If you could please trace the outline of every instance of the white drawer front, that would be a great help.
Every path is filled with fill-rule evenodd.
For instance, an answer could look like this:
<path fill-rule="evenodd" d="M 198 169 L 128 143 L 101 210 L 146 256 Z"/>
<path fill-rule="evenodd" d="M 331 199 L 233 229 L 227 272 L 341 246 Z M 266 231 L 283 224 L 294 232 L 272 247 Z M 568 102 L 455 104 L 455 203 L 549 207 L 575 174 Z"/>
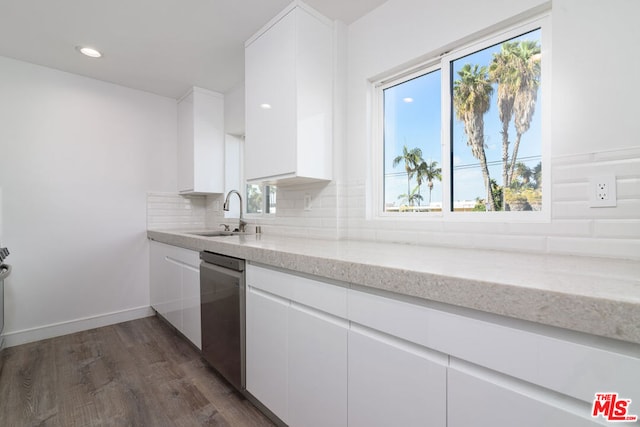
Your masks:
<path fill-rule="evenodd" d="M 251 286 L 279 296 L 292 301 L 344 319 L 347 314 L 347 288 L 292 274 L 248 264 L 247 269 L 247 284 Z"/>
<path fill-rule="evenodd" d="M 615 391 L 632 399 L 640 399 L 640 345 L 637 355 L 628 355 L 581 344 L 565 339 L 556 338 L 508 326 L 509 319 L 504 319 L 504 325 L 463 316 L 349 289 L 349 320 L 478 365 L 542 386 L 590 403 L 597 392 Z M 570 332 L 564 331 L 563 335 L 572 336 Z"/>

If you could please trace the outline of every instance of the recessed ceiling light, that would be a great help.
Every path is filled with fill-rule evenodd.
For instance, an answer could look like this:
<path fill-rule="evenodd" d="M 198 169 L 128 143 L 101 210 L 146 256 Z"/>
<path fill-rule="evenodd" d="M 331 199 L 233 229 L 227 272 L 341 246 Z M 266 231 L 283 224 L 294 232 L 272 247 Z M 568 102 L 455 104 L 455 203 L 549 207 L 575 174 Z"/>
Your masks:
<path fill-rule="evenodd" d="M 94 58 L 98 58 L 102 57 L 102 53 L 97 50 L 92 48 L 87 47 L 77 46 L 76 49 L 81 53 L 87 56 Z"/>
<path fill-rule="evenodd" d="M 409 97 L 405 97 L 404 99 L 403 97 L 403 101 L 406 103 L 412 103 L 414 101 L 413 98 Z"/>
<path fill-rule="evenodd" d="M 267 103 L 262 103 L 264 104 L 260 104 L 260 108 L 265 109 L 271 109 L 272 107 L 271 105 Z"/>

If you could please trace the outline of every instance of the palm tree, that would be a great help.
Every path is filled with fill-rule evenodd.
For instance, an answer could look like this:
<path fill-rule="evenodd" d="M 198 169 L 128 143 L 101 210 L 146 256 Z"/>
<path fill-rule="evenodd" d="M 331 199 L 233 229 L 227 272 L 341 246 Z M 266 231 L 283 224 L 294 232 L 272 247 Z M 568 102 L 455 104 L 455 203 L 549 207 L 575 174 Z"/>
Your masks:
<path fill-rule="evenodd" d="M 394 158 L 393 163 L 393 167 L 395 167 L 399 164 L 404 161 L 404 165 L 407 176 L 407 194 L 411 194 L 410 181 L 416 171 L 417 167 L 422 161 L 422 152 L 420 148 L 416 148 L 409 150 L 405 144 L 403 147 L 403 153 Z"/>
<path fill-rule="evenodd" d="M 507 188 L 511 183 L 517 163 L 517 155 L 522 135 L 529 129 L 534 112 L 540 80 L 540 69 L 541 49 L 537 41 L 524 40 L 519 42 L 506 42 L 502 44 L 501 52 L 495 54 L 489 68 L 489 76 L 492 82 L 497 83 L 498 91 L 497 103 L 499 110 L 499 116 L 502 123 L 502 133 L 503 186 Z M 514 116 L 516 136 L 510 163 L 508 152 L 509 141 L 508 134 L 509 123 Z"/>
<path fill-rule="evenodd" d="M 442 182 L 442 169 L 438 167 L 438 161 L 432 161 L 428 162 L 422 161 L 417 168 L 416 175 L 417 185 L 418 183 L 418 190 L 426 178 L 429 189 L 429 206 L 431 203 L 431 195 L 434 185 L 433 181 L 437 179 Z"/>
<path fill-rule="evenodd" d="M 504 207 L 504 192 L 503 188 L 497 183 L 495 179 L 491 179 L 490 182 L 491 186 L 491 190 L 492 200 L 493 201 L 495 210 L 502 211 Z"/>
<path fill-rule="evenodd" d="M 453 96 L 453 101 L 456 117 L 464 123 L 464 131 L 468 138 L 467 145 L 471 147 L 472 153 L 480 162 L 481 167 L 490 210 L 495 210 L 491 189 L 489 170 L 488 170 L 484 145 L 484 114 L 489 110 L 491 97 L 493 90 L 487 74 L 487 67 L 475 65 L 465 64 L 458 73 L 460 79 L 454 81 Z"/>
<path fill-rule="evenodd" d="M 515 95 L 513 108 L 514 120 L 516 134 L 508 177 L 509 183 L 512 179 L 517 160 L 517 155 L 522 135 L 529 129 L 536 106 L 538 91 L 540 85 L 541 65 L 541 48 L 537 41 L 522 40 L 513 51 L 512 60 L 514 62 L 513 67 L 517 70 L 518 82 L 518 89 Z"/>
<path fill-rule="evenodd" d="M 533 170 L 530 168 L 525 164 L 519 161 L 516 165 L 515 170 L 515 174 L 522 179 L 522 184 L 523 186 L 527 186 L 530 182 L 532 177 L 533 177 Z"/>
<path fill-rule="evenodd" d="M 500 53 L 494 53 L 492 62 L 489 67 L 489 77 L 492 83 L 497 83 L 497 104 L 499 112 L 499 118 L 502 123 L 502 157 L 503 167 L 502 174 L 503 188 L 509 184 L 509 137 L 508 132 L 513 113 L 515 98 L 518 88 L 518 73 L 516 67 L 514 67 L 514 50 L 517 48 L 518 42 L 503 42 Z"/>
<path fill-rule="evenodd" d="M 419 206 L 419 202 L 424 199 L 423 198 L 419 192 L 419 185 L 412 190 L 407 194 L 400 194 L 397 199 L 401 200 L 406 201 L 409 206 L 415 206 L 416 202 L 418 202 L 418 206 Z"/>
<path fill-rule="evenodd" d="M 534 182 L 534 189 L 538 189 L 541 188 L 542 184 L 542 169 L 541 162 L 540 162 L 532 169 Z"/>

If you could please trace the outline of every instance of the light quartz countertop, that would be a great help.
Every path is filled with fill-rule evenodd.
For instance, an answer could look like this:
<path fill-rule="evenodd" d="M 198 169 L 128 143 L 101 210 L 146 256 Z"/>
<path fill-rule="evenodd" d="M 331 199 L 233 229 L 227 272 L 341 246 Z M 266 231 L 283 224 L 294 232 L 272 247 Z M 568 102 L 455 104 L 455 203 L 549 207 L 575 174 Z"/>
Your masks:
<path fill-rule="evenodd" d="M 528 254 L 497 251 L 380 243 L 360 241 L 317 240 L 267 235 L 253 235 L 209 237 L 194 236 L 185 231 L 160 231 L 148 230 L 148 237 L 156 241 L 197 251 L 207 250 L 267 265 L 334 280 L 368 287 L 538 323 L 640 344 L 640 263 L 636 261 L 575 256 Z"/>

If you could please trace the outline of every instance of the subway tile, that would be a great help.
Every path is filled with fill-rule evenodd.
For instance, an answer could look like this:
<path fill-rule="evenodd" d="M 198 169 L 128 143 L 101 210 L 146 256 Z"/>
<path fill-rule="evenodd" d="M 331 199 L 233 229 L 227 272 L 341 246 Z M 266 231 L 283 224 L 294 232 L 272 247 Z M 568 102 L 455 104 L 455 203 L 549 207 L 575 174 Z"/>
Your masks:
<path fill-rule="evenodd" d="M 497 234 L 503 234 L 507 233 L 508 226 L 508 222 L 484 222 L 480 223 L 474 222 L 446 222 L 442 224 L 444 232 L 465 233 L 481 233 L 486 234 L 490 233 Z"/>
<path fill-rule="evenodd" d="M 571 165 L 583 163 L 589 163 L 593 162 L 594 157 L 594 153 L 584 153 L 586 154 L 572 155 L 558 156 L 552 157 L 551 162 L 552 167 L 560 166 L 565 165 Z"/>
<path fill-rule="evenodd" d="M 617 176 L 636 177 L 640 174 L 640 158 L 633 158 L 631 159 L 615 160 L 603 162 L 560 165 L 553 167 L 552 176 L 554 183 L 567 182 L 579 182 L 583 181 L 588 182 L 589 177 L 593 176 L 602 175 L 613 174 Z"/>
<path fill-rule="evenodd" d="M 640 214 L 638 219 L 622 220 L 595 220 L 593 227 L 593 236 L 596 238 L 610 238 L 633 239 L 640 239 Z"/>
<path fill-rule="evenodd" d="M 630 259 L 635 260 L 640 260 L 640 239 L 616 239 L 594 238 L 579 238 L 557 237 L 553 236 L 548 238 L 548 251 L 552 253 L 587 256 Z"/>
<path fill-rule="evenodd" d="M 618 199 L 640 199 L 640 175 L 639 177 L 625 178 L 618 178 L 616 181 L 616 191 Z"/>
<path fill-rule="evenodd" d="M 573 219 L 567 220 L 556 220 L 552 222 L 542 223 L 507 223 L 507 233 L 511 234 L 532 235 L 556 235 L 589 237 L 592 233 L 592 227 L 593 221 L 590 219 L 583 219 L 581 220 Z"/>
<path fill-rule="evenodd" d="M 640 199 L 618 199 L 616 207 L 611 207 L 595 208 L 589 207 L 589 201 L 560 201 L 553 203 L 552 210 L 552 220 L 563 219 L 637 219 L 640 211 Z"/>
<path fill-rule="evenodd" d="M 468 233 L 444 232 L 437 232 L 429 231 L 423 232 L 421 231 L 416 233 L 416 243 L 420 245 L 433 246 L 456 247 L 467 247 L 465 248 L 473 247 L 473 244 Z"/>
<path fill-rule="evenodd" d="M 547 236 L 523 235 L 478 234 L 473 235 L 474 246 L 478 248 L 489 249 L 496 249 L 500 250 L 524 252 L 545 253 L 547 246 Z"/>
<path fill-rule="evenodd" d="M 583 201 L 588 200 L 588 182 L 579 182 L 577 183 L 563 183 L 553 184 L 551 190 L 551 197 L 553 202 L 558 201 Z"/>
<path fill-rule="evenodd" d="M 629 147 L 629 148 L 607 151 L 598 152 L 593 154 L 593 161 L 598 162 L 616 160 L 640 159 L 640 147 Z"/>

